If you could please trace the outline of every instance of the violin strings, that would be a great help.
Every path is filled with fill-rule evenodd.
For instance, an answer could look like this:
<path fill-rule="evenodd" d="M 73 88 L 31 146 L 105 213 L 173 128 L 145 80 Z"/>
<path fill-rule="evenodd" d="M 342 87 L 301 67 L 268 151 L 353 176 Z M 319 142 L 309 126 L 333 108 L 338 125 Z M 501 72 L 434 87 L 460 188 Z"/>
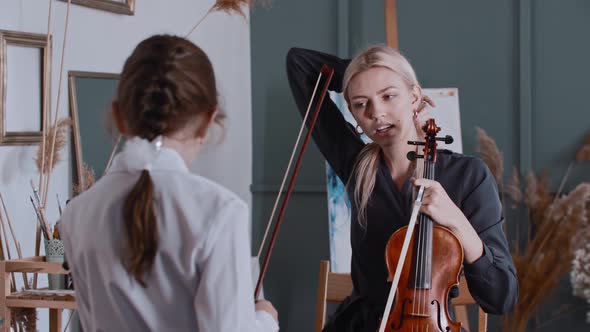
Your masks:
<path fill-rule="evenodd" d="M 420 247 L 421 219 L 421 214 L 418 217 L 416 233 L 414 234 L 415 242 L 418 242 L 413 247 L 419 249 L 415 253 L 416 260 L 414 270 L 414 276 L 413 285 L 414 291 L 413 289 L 412 304 L 412 312 L 416 314 L 416 308 L 417 306 L 416 301 L 417 295 L 416 297 L 417 291 L 417 281 L 419 277 L 420 253 Z M 412 329 L 415 322 L 413 319 L 412 324 Z M 419 311 L 419 306 L 418 309 Z"/>
<path fill-rule="evenodd" d="M 426 298 L 424 298 L 425 290 L 425 273 L 427 262 L 427 255 L 426 248 L 427 244 L 426 233 L 427 233 L 426 220 L 427 217 L 425 215 L 421 215 L 420 221 L 421 233 L 420 232 L 421 239 L 421 243 L 420 274 L 418 294 L 418 303 L 419 313 L 422 315 L 426 313 L 424 311 Z"/>
<path fill-rule="evenodd" d="M 424 314 L 424 304 L 423 302 L 425 278 L 426 260 L 426 217 L 423 215 L 421 215 L 420 222 L 420 231 L 421 229 L 420 236 L 421 240 L 420 251 L 420 269 L 418 287 L 419 285 L 418 292 L 418 308 L 420 314 Z"/>
<path fill-rule="evenodd" d="M 426 229 L 424 236 L 426 237 L 424 241 L 428 245 L 424 247 L 429 251 L 424 253 L 426 259 L 430 258 L 428 264 L 425 264 L 425 269 L 426 269 L 424 277 L 430 281 L 430 288 L 423 290 L 423 309 L 427 309 L 426 308 L 428 301 L 428 295 L 432 286 L 431 282 L 432 282 L 431 272 L 432 270 L 432 221 L 425 216 L 423 221 Z M 434 178 L 434 162 L 427 162 L 426 173 L 427 171 L 427 178 L 433 180 Z M 427 283 L 425 278 L 424 283 Z M 423 313 L 426 314 L 426 312 Z"/>
<path fill-rule="evenodd" d="M 432 254 L 428 251 L 429 247 L 428 239 L 429 233 L 428 217 L 424 215 L 423 220 L 423 224 L 424 230 L 423 234 L 424 240 L 423 239 L 424 244 L 423 259 L 423 268 L 424 270 L 422 274 L 422 284 L 425 285 L 428 277 L 429 265 L 428 259 L 428 255 Z M 427 302 L 428 289 L 425 286 L 421 294 L 422 313 L 425 314 L 425 310 Z M 426 175 L 427 179 L 432 179 L 431 172 L 430 163 L 428 163 L 426 169 Z"/>
<path fill-rule="evenodd" d="M 422 279 L 423 265 L 423 254 L 422 250 L 423 236 L 424 215 L 420 214 L 418 218 L 418 233 L 414 235 L 418 242 L 416 246 L 418 249 L 417 253 L 415 253 L 416 259 L 416 264 L 414 274 L 413 286 L 414 290 L 413 292 L 412 309 L 415 314 L 416 310 L 421 311 L 421 298 L 419 294 L 417 297 L 417 289 Z M 423 172 L 426 173 L 424 177 L 428 178 L 427 169 L 426 167 Z M 412 323 L 412 330 L 416 320 L 414 319 Z"/>
<path fill-rule="evenodd" d="M 428 277 L 430 276 L 430 272 L 432 261 L 427 258 L 432 254 L 431 250 L 430 241 L 430 227 L 429 221 L 427 216 L 423 216 L 423 223 L 425 230 L 424 235 L 424 244 L 425 242 L 424 251 L 424 268 L 425 272 L 423 274 L 423 284 L 425 285 Z M 427 179 L 433 179 L 432 172 L 432 163 L 428 162 L 427 161 L 426 174 Z M 427 299 L 428 289 L 424 289 L 422 293 L 424 298 L 423 305 L 423 310 L 427 303 Z"/>
<path fill-rule="evenodd" d="M 419 215 L 418 220 L 418 233 L 416 234 L 417 240 L 417 246 L 418 250 L 416 254 L 416 261 L 414 283 L 414 288 L 413 301 L 415 304 L 414 314 L 420 314 L 420 300 L 418 290 L 422 260 L 422 255 L 421 251 L 422 247 L 422 224 L 423 226 L 422 219 L 422 215 Z M 417 320 L 414 318 L 412 325 L 417 324 Z"/>
<path fill-rule="evenodd" d="M 272 210 L 271 214 L 267 223 L 266 229 L 258 251 L 257 257 L 260 257 L 268 236 L 269 231 L 281 196 L 289 173 L 292 165 L 295 154 L 297 149 L 309 114 L 322 76 L 322 72 L 320 72 L 309 103 L 305 114 L 295 143 L 285 172 Z"/>
<path fill-rule="evenodd" d="M 415 312 L 417 306 L 419 314 L 427 314 L 426 307 L 429 291 L 424 288 L 418 289 L 421 285 L 425 285 L 427 280 L 431 279 L 431 266 L 432 262 L 427 262 L 429 253 L 431 256 L 431 246 L 429 246 L 429 240 L 432 236 L 431 227 L 427 227 L 427 218 L 425 215 L 421 214 L 419 218 L 418 233 L 418 251 L 416 254 L 417 260 L 415 268 L 414 288 L 413 297 L 413 311 Z M 434 164 L 428 162 L 424 170 L 425 178 L 430 179 L 434 179 Z M 414 325 L 418 321 L 414 320 L 412 324 L 412 330 Z M 415 303 L 417 299 L 417 304 Z"/>

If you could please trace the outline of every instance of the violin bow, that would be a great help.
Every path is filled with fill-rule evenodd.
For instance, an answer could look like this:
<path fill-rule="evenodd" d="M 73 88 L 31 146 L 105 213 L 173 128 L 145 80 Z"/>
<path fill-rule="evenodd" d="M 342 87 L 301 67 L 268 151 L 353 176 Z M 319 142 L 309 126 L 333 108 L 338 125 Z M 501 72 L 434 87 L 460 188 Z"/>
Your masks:
<path fill-rule="evenodd" d="M 388 319 L 399 282 L 399 281 L 407 253 L 411 239 L 416 223 L 420 207 L 421 207 L 424 191 L 424 186 L 420 186 L 414 205 L 408 226 L 406 232 L 400 255 L 396 268 L 396 269 L 384 312 L 380 325 L 379 332 L 384 332 Z"/>
<path fill-rule="evenodd" d="M 320 82 L 323 76 L 327 76 L 326 80 L 323 86 L 310 123 L 292 173 L 284 199 L 283 199 L 267 251 L 261 268 L 254 295 L 254 298 L 257 299 L 261 289 L 262 284 L 274 246 L 276 242 L 277 235 L 283 220 L 284 214 L 293 189 L 296 178 L 305 152 L 314 127 L 317 121 L 319 113 L 334 73 L 333 68 L 323 65 L 321 69 L 305 115 L 294 147 L 280 188 L 270 217 L 267 226 L 265 233 L 259 248 L 258 257 L 260 257 L 262 251 L 281 195 L 284 187 L 285 182 L 293 161 L 294 156 L 304 128 Z"/>

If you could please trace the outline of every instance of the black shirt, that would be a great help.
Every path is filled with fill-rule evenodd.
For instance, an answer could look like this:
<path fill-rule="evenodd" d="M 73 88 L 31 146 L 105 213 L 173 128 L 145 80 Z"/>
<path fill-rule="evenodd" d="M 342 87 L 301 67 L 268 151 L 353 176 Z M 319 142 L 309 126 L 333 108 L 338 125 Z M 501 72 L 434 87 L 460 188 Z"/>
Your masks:
<path fill-rule="evenodd" d="M 449 154 L 439 154 L 435 169 L 435 180 L 439 182 L 453 201 L 462 211 L 483 241 L 484 255 L 471 264 L 464 264 L 464 272 L 471 295 L 486 312 L 496 314 L 507 313 L 517 301 L 518 284 L 513 263 L 502 227 L 504 220 L 496 182 L 485 164 L 478 158 L 453 153 Z M 384 257 L 385 246 L 393 232 L 408 223 L 412 207 L 412 186 L 408 179 L 400 191 L 394 183 L 385 160 L 382 155 L 378 165 L 375 185 L 367 210 L 366 224 L 361 226 L 357 219 L 358 206 L 352 200 L 351 241 L 352 250 L 351 273 L 354 289 L 349 298 L 341 304 L 328 325 L 327 330 L 360 330 L 374 330 L 385 305 L 391 284 L 386 281 L 388 273 Z M 359 153 L 365 145 L 352 126 L 344 118 L 334 103 L 326 97 L 312 134 L 314 141 L 325 158 L 343 182 L 351 181 L 347 187 L 348 196 L 353 198 L 354 180 L 353 169 Z M 287 55 L 287 69 L 289 81 L 294 98 L 301 113 L 305 112 L 322 64 L 326 64 L 335 70 L 334 77 L 329 87 L 331 91 L 341 92 L 344 72 L 350 60 L 344 60 L 332 55 L 304 49 L 292 48 Z"/>

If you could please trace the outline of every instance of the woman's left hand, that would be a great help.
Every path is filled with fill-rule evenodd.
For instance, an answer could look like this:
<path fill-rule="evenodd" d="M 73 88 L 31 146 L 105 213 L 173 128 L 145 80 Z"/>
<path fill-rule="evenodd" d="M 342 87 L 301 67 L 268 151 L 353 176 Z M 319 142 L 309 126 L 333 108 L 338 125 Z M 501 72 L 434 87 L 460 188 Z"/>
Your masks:
<path fill-rule="evenodd" d="M 433 100 L 428 96 L 424 95 L 422 100 L 420 103 L 419 107 L 415 110 L 413 118 L 414 125 L 417 133 L 419 137 L 423 137 L 426 133 L 424 132 L 422 128 L 428 119 L 432 118 L 431 108 L 436 106 Z"/>
<path fill-rule="evenodd" d="M 439 224 L 446 227 L 458 237 L 462 244 L 464 249 L 464 260 L 468 263 L 472 263 L 484 254 L 483 242 L 467 218 L 459 208 L 450 198 L 439 182 L 427 179 L 412 179 L 414 186 L 424 186 L 425 190 L 420 210 L 423 213 Z"/>
<path fill-rule="evenodd" d="M 423 179 L 413 179 L 414 186 L 424 186 L 424 194 L 420 211 L 421 212 L 429 216 L 437 223 L 454 231 L 464 226 L 467 219 L 461 211 L 450 198 L 443 187 L 437 181 L 421 178 Z"/>

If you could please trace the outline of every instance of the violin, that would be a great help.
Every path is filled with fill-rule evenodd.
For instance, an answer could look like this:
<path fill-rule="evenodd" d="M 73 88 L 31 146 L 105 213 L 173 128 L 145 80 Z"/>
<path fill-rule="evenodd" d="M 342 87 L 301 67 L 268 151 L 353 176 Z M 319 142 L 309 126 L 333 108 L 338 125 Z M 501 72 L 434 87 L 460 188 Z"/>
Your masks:
<path fill-rule="evenodd" d="M 458 238 L 447 228 L 437 225 L 426 215 L 418 212 L 424 190 L 420 188 L 409 225 L 403 227 L 392 234 L 386 246 L 385 258 L 389 273 L 388 281 L 393 281 L 389 299 L 381 325 L 380 331 L 461 331 L 461 323 L 450 320 L 448 309 L 448 296 L 452 287 L 458 285 L 463 259 L 463 248 Z M 452 142 L 452 138 L 448 136 L 443 138 L 436 136 L 440 129 L 432 118 L 422 127 L 426 135 L 424 142 L 409 141 L 408 144 L 424 146 L 424 155 L 418 155 L 413 151 L 407 154 L 409 159 L 424 158 L 424 168 L 423 177 L 433 181 L 437 156 L 437 141 Z"/>

